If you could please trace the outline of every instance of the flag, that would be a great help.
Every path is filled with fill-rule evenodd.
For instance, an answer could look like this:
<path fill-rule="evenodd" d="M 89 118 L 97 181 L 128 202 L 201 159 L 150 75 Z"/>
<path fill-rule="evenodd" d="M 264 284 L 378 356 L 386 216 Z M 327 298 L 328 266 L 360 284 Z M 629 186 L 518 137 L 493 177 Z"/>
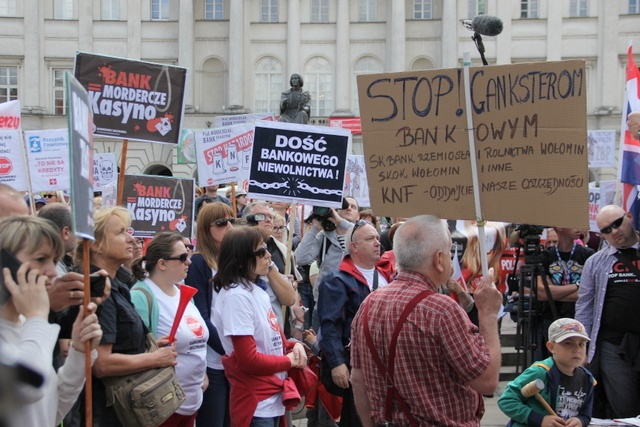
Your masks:
<path fill-rule="evenodd" d="M 628 114 L 634 111 L 640 111 L 640 72 L 637 67 L 633 58 L 632 44 L 629 44 L 628 51 L 628 58 L 626 78 L 625 105 L 623 109 L 621 132 L 621 154 L 619 178 L 622 183 L 622 208 L 632 213 L 634 220 L 634 228 L 638 229 L 638 225 L 640 218 L 640 201 L 638 201 L 638 185 L 640 185 L 640 141 L 634 138 L 629 131 L 626 121 Z"/>

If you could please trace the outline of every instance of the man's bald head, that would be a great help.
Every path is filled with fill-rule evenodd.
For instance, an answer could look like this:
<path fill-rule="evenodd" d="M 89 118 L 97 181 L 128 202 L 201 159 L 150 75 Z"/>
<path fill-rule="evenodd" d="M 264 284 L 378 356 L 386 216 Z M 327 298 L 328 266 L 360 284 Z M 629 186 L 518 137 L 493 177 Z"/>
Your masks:
<path fill-rule="evenodd" d="M 5 184 L 0 184 L 0 218 L 21 215 L 29 215 L 30 210 L 22 195 L 10 186 Z"/>

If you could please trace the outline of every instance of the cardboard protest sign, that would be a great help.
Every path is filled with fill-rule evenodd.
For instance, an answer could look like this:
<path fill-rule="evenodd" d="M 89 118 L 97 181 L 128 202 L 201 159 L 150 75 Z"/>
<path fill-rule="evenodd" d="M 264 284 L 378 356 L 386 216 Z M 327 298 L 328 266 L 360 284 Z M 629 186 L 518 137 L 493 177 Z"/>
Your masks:
<path fill-rule="evenodd" d="M 8 185 L 18 191 L 27 191 L 29 187 L 27 176 L 27 169 L 24 156 L 22 140 L 20 132 L 21 120 L 20 102 L 17 100 L 0 103 L 0 183 Z"/>
<path fill-rule="evenodd" d="M 95 127 L 94 134 L 107 137 L 177 144 L 182 126 L 186 77 L 187 69 L 179 67 L 78 52 L 75 61 L 75 76 L 88 91 L 94 116 Z"/>
<path fill-rule="evenodd" d="M 94 240 L 93 194 L 93 123 L 89 96 L 82 86 L 69 72 L 65 72 L 65 83 L 67 98 L 70 165 L 71 187 L 71 204 L 73 233 L 77 236 L 85 239 Z"/>
<path fill-rule="evenodd" d="M 255 125 L 255 132 L 248 192 L 250 197 L 276 201 L 290 202 L 294 200 L 315 206 L 340 207 L 342 200 L 347 148 L 352 134 L 347 130 L 279 122 L 258 121 Z"/>
<path fill-rule="evenodd" d="M 133 237 L 151 238 L 159 231 L 176 231 L 186 237 L 191 237 L 193 218 L 194 186 L 194 179 L 175 178 L 145 175 L 125 175 L 123 199 L 132 216 Z"/>
<path fill-rule="evenodd" d="M 254 113 L 250 114 L 246 114 L 225 116 L 216 116 L 214 119 L 214 127 L 224 127 L 242 124 L 253 123 L 257 120 L 261 120 L 274 121 L 275 119 L 274 115 L 270 113 Z"/>
<path fill-rule="evenodd" d="M 68 190 L 71 186 L 70 179 L 69 154 L 69 133 L 68 129 L 56 129 L 52 130 L 24 131 L 27 149 L 27 156 L 30 174 L 31 184 L 31 188 L 33 192 L 38 192 L 62 190 Z"/>
<path fill-rule="evenodd" d="M 472 219 L 476 217 L 473 197 L 474 191 L 479 191 L 483 217 L 488 220 L 582 228 L 588 227 L 588 188 L 586 116 L 586 78 L 584 61 L 574 60 L 470 68 L 470 87 L 472 111 L 465 111 L 463 68 L 383 74 L 357 75 L 363 133 L 363 143 L 373 211 L 380 215 L 403 216 L 430 213 L 443 218 Z M 473 115 L 473 131 L 477 152 L 470 153 L 466 117 L 469 112 Z M 471 154 L 477 157 L 480 189 L 473 188 L 470 164 Z"/>
<path fill-rule="evenodd" d="M 599 168 L 616 167 L 615 157 L 616 139 L 616 130 L 588 130 L 588 150 L 589 168 Z"/>
<path fill-rule="evenodd" d="M 254 139 L 254 124 L 242 124 L 238 125 L 210 129 L 194 130 L 198 176 L 198 183 L 203 186 L 225 183 L 240 182 L 249 176 L 250 160 Z"/>
<path fill-rule="evenodd" d="M 366 173 L 366 169 L 364 156 L 360 155 L 348 155 L 347 158 L 345 170 L 345 180 L 343 190 L 343 196 L 349 196 L 355 198 L 361 208 L 370 206 L 369 193 L 369 188 Z"/>

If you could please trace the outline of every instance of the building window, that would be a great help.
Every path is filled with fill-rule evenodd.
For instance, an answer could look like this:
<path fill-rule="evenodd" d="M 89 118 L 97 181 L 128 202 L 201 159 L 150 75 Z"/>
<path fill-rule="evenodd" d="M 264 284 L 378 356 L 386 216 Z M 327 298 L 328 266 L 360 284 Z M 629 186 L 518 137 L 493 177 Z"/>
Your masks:
<path fill-rule="evenodd" d="M 305 87 L 309 92 L 311 96 L 311 116 L 329 116 L 333 109 L 333 70 L 331 64 L 325 59 L 320 57 L 316 57 L 309 60 L 304 67 L 304 77 Z"/>
<path fill-rule="evenodd" d="M 432 19 L 432 0 L 414 0 L 414 8 L 413 19 Z"/>
<path fill-rule="evenodd" d="M 570 17 L 588 17 L 588 0 L 570 0 Z"/>
<path fill-rule="evenodd" d="M 260 19 L 261 22 L 278 22 L 279 9 L 278 6 L 278 0 L 261 0 Z"/>
<path fill-rule="evenodd" d="M 272 57 L 266 57 L 259 61 L 256 68 L 254 83 L 254 111 L 257 113 L 272 113 L 277 116 L 281 113 L 279 108 L 284 79 L 282 64 L 276 59 Z"/>
<path fill-rule="evenodd" d="M 539 17 L 539 13 L 538 0 L 521 0 L 520 5 L 521 3 L 521 11 L 520 18 L 526 18 L 535 19 Z"/>
<path fill-rule="evenodd" d="M 311 22 L 320 23 L 329 22 L 329 0 L 311 0 Z"/>
<path fill-rule="evenodd" d="M 468 8 L 469 14 L 468 18 L 472 20 L 475 16 L 486 14 L 486 0 L 468 0 Z"/>
<path fill-rule="evenodd" d="M 205 20 L 220 20 L 224 19 L 223 0 L 205 0 Z"/>
<path fill-rule="evenodd" d="M 0 103 L 19 99 L 18 98 L 18 80 L 17 75 L 18 71 L 17 67 L 0 67 Z"/>
<path fill-rule="evenodd" d="M 54 19 L 61 20 L 68 20 L 73 19 L 73 0 L 54 0 Z"/>
<path fill-rule="evenodd" d="M 640 0 L 629 0 L 628 11 L 629 14 L 640 14 Z"/>
<path fill-rule="evenodd" d="M 359 0 L 359 22 L 373 22 L 377 21 L 377 0 Z"/>
<path fill-rule="evenodd" d="M 359 100 L 357 82 L 357 75 L 363 74 L 380 73 L 384 72 L 383 66 L 381 62 L 375 58 L 370 56 L 365 56 L 357 61 L 354 66 L 353 81 L 353 95 L 352 110 L 357 117 L 360 113 L 359 112 Z"/>
<path fill-rule="evenodd" d="M 54 115 L 65 115 L 66 113 L 65 81 L 64 77 L 65 71 L 69 71 L 73 75 L 73 69 L 53 69 L 53 88 L 54 110 Z"/>
<path fill-rule="evenodd" d="M 101 20 L 120 20 L 120 0 L 101 0 Z"/>
<path fill-rule="evenodd" d="M 169 0 L 151 0 L 151 20 L 169 20 Z"/>
<path fill-rule="evenodd" d="M 0 0 L 0 16 L 5 17 L 15 17 L 16 15 L 16 0 Z"/>

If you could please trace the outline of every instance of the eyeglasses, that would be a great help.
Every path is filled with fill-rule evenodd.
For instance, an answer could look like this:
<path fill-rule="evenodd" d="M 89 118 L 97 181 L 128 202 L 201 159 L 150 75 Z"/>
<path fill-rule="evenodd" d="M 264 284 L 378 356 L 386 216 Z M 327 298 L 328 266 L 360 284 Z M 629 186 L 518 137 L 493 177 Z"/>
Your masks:
<path fill-rule="evenodd" d="M 621 226 L 626 216 L 626 212 L 625 215 L 622 216 L 613 222 L 608 226 L 601 229 L 599 231 L 603 234 L 607 234 L 611 233 L 613 229 L 619 229 Z"/>
<path fill-rule="evenodd" d="M 215 220 L 215 225 L 218 227 L 223 227 L 227 225 L 227 223 L 231 223 L 231 225 L 235 225 L 236 221 L 236 219 L 231 217 L 232 218 L 222 218 Z"/>
<path fill-rule="evenodd" d="M 43 197 L 46 198 L 53 198 L 58 196 L 55 194 L 44 194 Z"/>
<path fill-rule="evenodd" d="M 189 258 L 189 254 L 188 253 L 184 253 L 176 257 L 163 258 L 166 260 L 179 260 L 182 264 L 186 263 Z"/>
<path fill-rule="evenodd" d="M 275 231 L 281 231 L 285 229 L 285 226 L 274 226 L 273 229 Z"/>
<path fill-rule="evenodd" d="M 353 226 L 352 231 L 350 237 L 351 241 L 353 240 L 353 236 L 355 232 L 360 226 L 368 225 L 372 224 L 368 222 L 363 220 L 357 220 L 355 223 L 354 228 Z"/>
<path fill-rule="evenodd" d="M 268 250 L 266 246 L 264 246 L 253 252 L 253 255 L 262 258 L 264 258 L 268 252 Z"/>

